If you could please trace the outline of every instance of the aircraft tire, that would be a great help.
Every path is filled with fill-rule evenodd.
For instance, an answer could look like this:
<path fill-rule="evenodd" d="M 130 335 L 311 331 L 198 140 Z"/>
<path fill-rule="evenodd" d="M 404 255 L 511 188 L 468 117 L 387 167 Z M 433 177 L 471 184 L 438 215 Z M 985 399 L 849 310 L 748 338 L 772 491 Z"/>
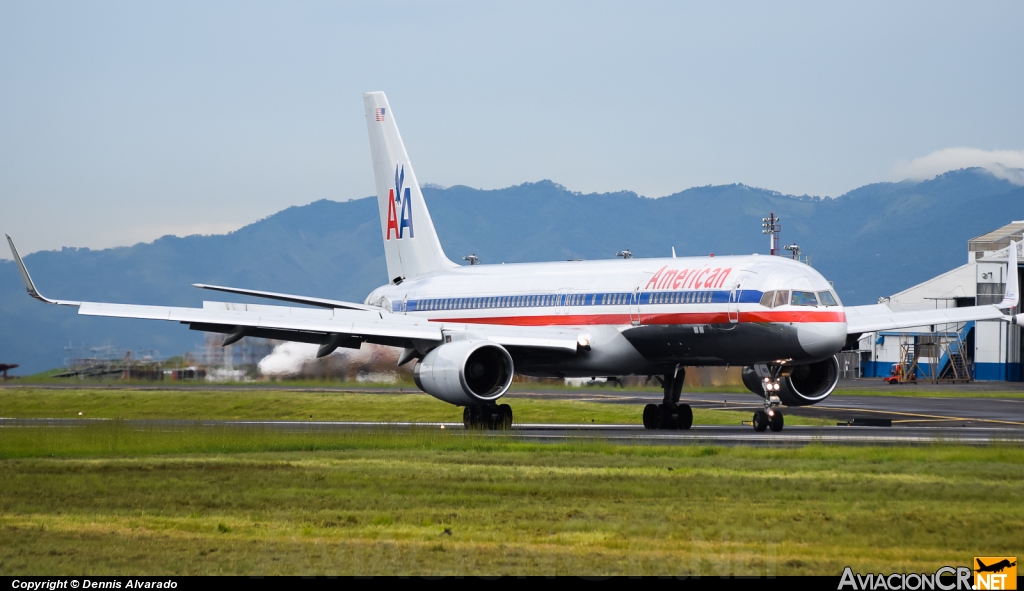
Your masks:
<path fill-rule="evenodd" d="M 754 430 L 757 432 L 764 432 L 768 427 L 769 420 L 766 412 L 762 410 L 758 410 L 754 412 L 752 421 Z"/>
<path fill-rule="evenodd" d="M 643 415 L 643 425 L 647 430 L 657 429 L 660 421 L 660 413 L 657 405 L 653 404 L 648 404 L 644 406 Z"/>
<path fill-rule="evenodd" d="M 496 427 L 500 430 L 510 430 L 513 422 L 513 413 L 511 407 L 507 404 L 503 404 L 498 406 L 500 421 L 499 425 Z"/>
<path fill-rule="evenodd" d="M 769 427 L 772 432 L 779 432 L 783 430 L 784 422 L 783 414 L 779 411 L 775 410 L 774 414 L 769 418 Z"/>
<path fill-rule="evenodd" d="M 676 428 L 682 430 L 687 430 L 691 428 L 693 421 L 693 415 L 691 407 L 686 404 L 678 405 L 678 416 Z"/>

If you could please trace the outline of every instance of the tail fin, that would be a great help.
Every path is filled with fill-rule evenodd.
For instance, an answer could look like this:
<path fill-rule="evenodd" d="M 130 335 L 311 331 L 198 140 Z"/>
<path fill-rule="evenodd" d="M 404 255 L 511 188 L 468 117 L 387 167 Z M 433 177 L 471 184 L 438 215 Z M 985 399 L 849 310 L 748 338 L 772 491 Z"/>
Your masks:
<path fill-rule="evenodd" d="M 383 92 L 371 92 L 363 94 L 388 272 L 391 282 L 457 266 L 444 254 L 400 135 L 392 112 Z"/>

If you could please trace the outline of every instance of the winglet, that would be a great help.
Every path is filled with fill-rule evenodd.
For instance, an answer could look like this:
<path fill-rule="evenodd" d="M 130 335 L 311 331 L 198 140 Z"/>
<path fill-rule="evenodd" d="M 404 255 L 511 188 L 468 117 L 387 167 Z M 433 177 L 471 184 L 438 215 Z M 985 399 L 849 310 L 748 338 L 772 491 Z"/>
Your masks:
<path fill-rule="evenodd" d="M 1005 294 L 1003 300 L 996 306 L 1001 309 L 1007 309 L 1016 307 L 1019 301 L 1019 284 L 1017 254 L 1017 242 L 1011 241 L 1008 248 L 1008 253 Z"/>
<path fill-rule="evenodd" d="M 27 292 L 31 297 L 49 304 L 77 306 L 81 303 L 68 301 L 52 300 L 43 296 L 37 289 L 22 259 L 15 246 L 11 237 L 7 234 L 5 234 L 11 251 L 20 273 Z"/>

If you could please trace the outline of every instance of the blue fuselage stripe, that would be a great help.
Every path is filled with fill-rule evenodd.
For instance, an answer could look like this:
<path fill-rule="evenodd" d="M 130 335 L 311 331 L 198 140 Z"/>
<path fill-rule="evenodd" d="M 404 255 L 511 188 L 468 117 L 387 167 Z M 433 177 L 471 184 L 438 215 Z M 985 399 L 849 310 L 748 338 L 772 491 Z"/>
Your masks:
<path fill-rule="evenodd" d="M 450 310 L 537 308 L 568 306 L 609 306 L 639 304 L 644 306 L 728 303 L 735 297 L 734 303 L 759 303 L 764 292 L 756 290 L 739 290 L 734 297 L 731 290 L 701 290 L 697 291 L 666 291 L 640 292 L 636 302 L 637 292 L 613 292 L 558 294 L 533 294 L 498 296 L 409 299 L 405 303 L 405 312 L 416 312 Z M 402 301 L 392 302 L 392 311 L 402 312 Z"/>

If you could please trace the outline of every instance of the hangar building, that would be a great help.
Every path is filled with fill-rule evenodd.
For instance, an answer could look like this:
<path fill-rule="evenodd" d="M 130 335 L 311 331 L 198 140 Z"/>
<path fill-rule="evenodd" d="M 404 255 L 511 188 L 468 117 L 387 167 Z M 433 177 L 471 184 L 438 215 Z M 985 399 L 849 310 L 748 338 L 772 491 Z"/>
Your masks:
<path fill-rule="evenodd" d="M 868 333 L 862 336 L 858 344 L 862 377 L 889 377 L 896 366 L 914 369 L 918 380 L 962 380 L 970 378 L 981 380 L 1024 381 L 1024 329 L 1001 321 L 981 321 L 946 325 L 926 326 L 890 332 Z M 887 303 L 895 311 L 916 310 L 989 304 L 1000 302 L 1005 290 L 1008 249 L 1011 239 L 1017 243 L 1017 260 L 1024 263 L 1024 221 L 1015 221 L 1003 227 L 968 241 L 968 263 L 879 301 Z M 1013 314 L 1021 313 L 1023 305 L 1019 303 Z"/>

